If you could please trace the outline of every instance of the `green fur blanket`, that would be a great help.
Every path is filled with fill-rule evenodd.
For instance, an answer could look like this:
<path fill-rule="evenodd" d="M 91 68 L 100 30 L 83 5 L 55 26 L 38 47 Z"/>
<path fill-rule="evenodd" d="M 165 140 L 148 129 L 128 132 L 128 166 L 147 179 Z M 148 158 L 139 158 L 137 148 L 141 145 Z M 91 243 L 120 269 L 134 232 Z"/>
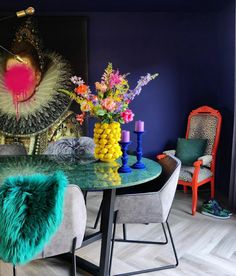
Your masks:
<path fill-rule="evenodd" d="M 54 175 L 48 176 L 40 174 L 29 176 L 22 176 L 10 177 L 5 180 L 2 186 L 0 186 L 0 257 L 3 261 L 15 264 L 24 264 L 31 260 L 34 256 L 42 251 L 45 245 L 50 239 L 55 232 L 62 221 L 63 211 L 63 205 L 65 188 L 67 184 L 67 180 L 62 172 L 56 172 Z"/>

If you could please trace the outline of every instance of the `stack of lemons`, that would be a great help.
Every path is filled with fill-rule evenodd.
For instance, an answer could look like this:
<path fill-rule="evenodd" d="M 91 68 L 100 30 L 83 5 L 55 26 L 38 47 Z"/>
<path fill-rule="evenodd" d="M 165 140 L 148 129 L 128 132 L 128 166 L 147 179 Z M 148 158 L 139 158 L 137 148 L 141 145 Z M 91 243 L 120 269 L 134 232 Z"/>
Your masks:
<path fill-rule="evenodd" d="M 107 123 L 97 123 L 95 124 L 94 133 L 94 141 L 96 145 L 95 150 L 95 157 L 101 160 L 101 161 L 110 162 L 114 161 L 122 155 L 122 152 L 119 144 L 121 133 L 120 123 L 116 122 L 113 122 L 109 124 Z"/>

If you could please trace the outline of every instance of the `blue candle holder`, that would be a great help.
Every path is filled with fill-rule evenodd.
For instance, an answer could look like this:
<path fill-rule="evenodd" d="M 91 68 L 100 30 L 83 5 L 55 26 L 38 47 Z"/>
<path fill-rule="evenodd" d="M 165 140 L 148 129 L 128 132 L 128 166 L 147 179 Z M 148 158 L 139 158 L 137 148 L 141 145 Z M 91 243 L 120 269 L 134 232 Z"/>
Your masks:
<path fill-rule="evenodd" d="M 137 134 L 137 145 L 136 152 L 137 162 L 131 166 L 134 169 L 142 169 L 146 168 L 145 163 L 144 165 L 141 161 L 143 153 L 142 152 L 142 136 L 144 132 L 145 131 L 134 131 L 135 134 Z"/>
<path fill-rule="evenodd" d="M 130 173 L 132 171 L 130 167 L 128 165 L 128 156 L 127 152 L 128 146 L 132 143 L 130 142 L 120 142 L 118 143 L 122 146 L 121 147 L 123 154 L 121 158 L 122 162 L 122 165 L 118 170 L 119 173 Z"/>

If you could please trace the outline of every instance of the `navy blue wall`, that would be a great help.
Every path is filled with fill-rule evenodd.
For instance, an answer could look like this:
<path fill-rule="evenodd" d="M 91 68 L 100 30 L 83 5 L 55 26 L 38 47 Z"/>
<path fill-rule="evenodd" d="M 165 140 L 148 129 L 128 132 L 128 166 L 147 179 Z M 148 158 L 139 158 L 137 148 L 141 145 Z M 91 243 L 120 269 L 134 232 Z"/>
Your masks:
<path fill-rule="evenodd" d="M 233 64 L 232 23 L 232 6 L 220 12 L 194 13 L 89 13 L 89 84 L 93 83 L 99 79 L 108 61 L 112 62 L 115 68 L 119 68 L 122 73 L 130 72 L 129 80 L 132 88 L 140 76 L 147 72 L 159 72 L 159 77 L 143 89 L 141 95 L 137 97 L 131 105 L 131 107 L 135 114 L 135 119 L 145 120 L 146 133 L 143 146 L 145 156 L 153 157 L 167 148 L 174 148 L 178 137 L 184 137 L 188 115 L 191 110 L 201 105 L 208 105 L 219 108 L 228 123 L 224 123 L 224 133 L 221 140 L 222 141 L 221 152 L 227 151 L 227 159 L 230 160 L 231 128 L 233 107 Z M 121 126 L 125 129 L 132 131 L 134 127 L 134 122 Z M 93 122 L 90 126 L 90 134 L 92 136 Z M 219 184 L 227 188 L 228 182 Z M 226 176 L 229 176 L 229 169 L 224 167 L 227 171 Z"/>

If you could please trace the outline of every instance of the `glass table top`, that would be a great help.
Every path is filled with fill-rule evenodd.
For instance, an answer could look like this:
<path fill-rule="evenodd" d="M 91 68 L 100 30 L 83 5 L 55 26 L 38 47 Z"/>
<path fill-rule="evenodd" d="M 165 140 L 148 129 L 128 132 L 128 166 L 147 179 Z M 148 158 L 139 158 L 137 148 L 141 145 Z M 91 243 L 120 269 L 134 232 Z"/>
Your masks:
<path fill-rule="evenodd" d="M 109 163 L 97 161 L 92 156 L 84 156 L 79 159 L 64 155 L 63 156 L 37 155 L 32 156 L 28 155 L 29 156 L 0 156 L 0 185 L 8 176 L 29 175 L 40 173 L 47 174 L 51 174 L 59 169 L 64 172 L 68 179 L 70 184 L 76 184 L 83 190 L 98 190 L 111 189 L 131 186 L 147 182 L 159 176 L 161 172 L 161 167 L 157 162 L 143 157 L 142 161 L 146 166 L 146 168 L 141 170 L 133 169 L 131 173 L 120 173 L 116 172 L 121 165 L 121 161 L 119 158 L 117 161 Z M 129 164 L 130 166 L 136 162 L 136 156 L 129 156 Z"/>

